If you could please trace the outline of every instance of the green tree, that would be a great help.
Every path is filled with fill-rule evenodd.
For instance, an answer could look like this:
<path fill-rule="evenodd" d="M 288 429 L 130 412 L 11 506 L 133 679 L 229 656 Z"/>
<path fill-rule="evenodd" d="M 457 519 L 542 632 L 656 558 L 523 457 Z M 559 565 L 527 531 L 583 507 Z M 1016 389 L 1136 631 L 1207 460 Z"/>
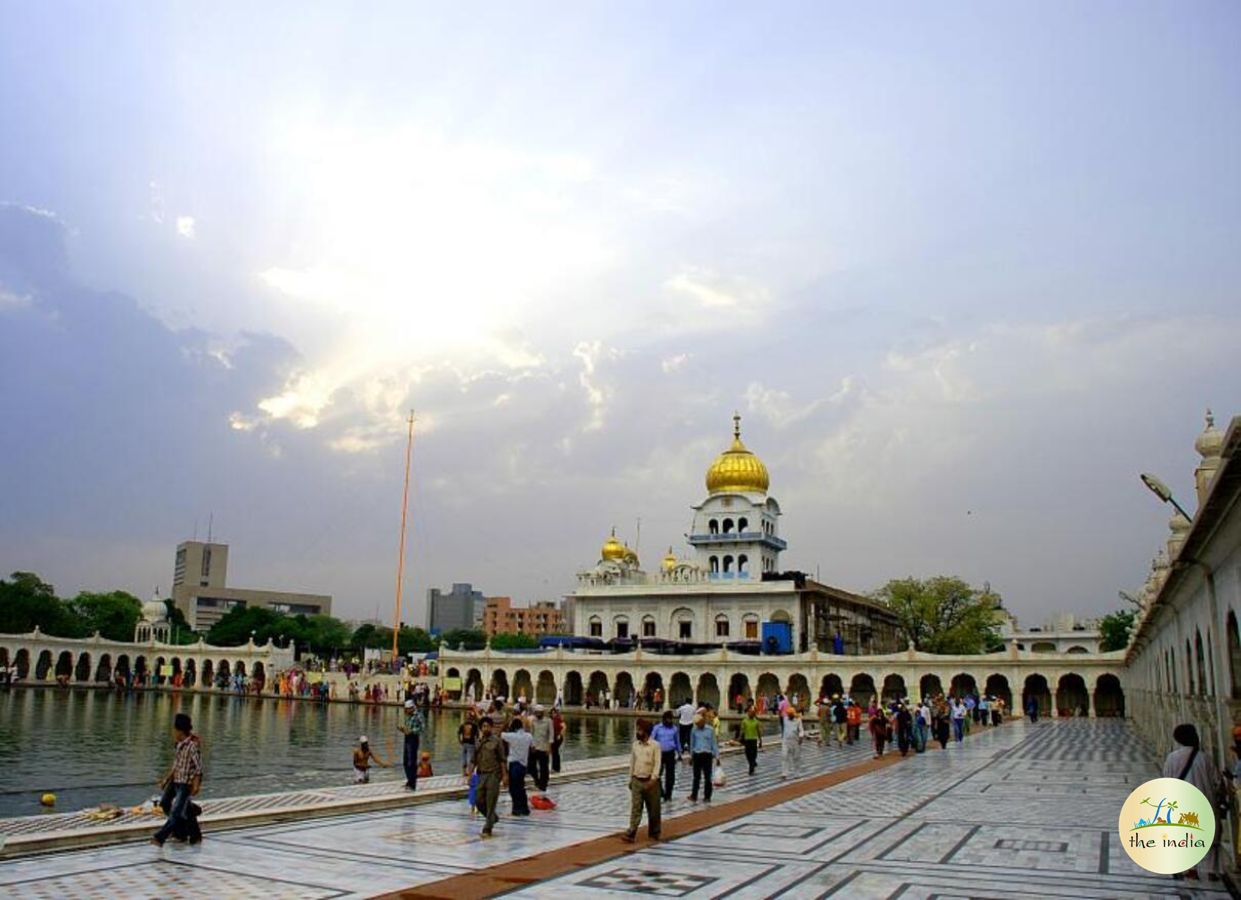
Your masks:
<path fill-rule="evenodd" d="M 20 571 L 12 573 L 10 580 L 0 579 L 0 633 L 21 634 L 33 631 L 36 627 L 48 634 L 64 637 L 82 637 L 86 635 L 79 619 L 68 605 L 55 595 L 54 588 L 34 573 Z"/>
<path fill-rule="evenodd" d="M 480 629 L 454 629 L 441 633 L 441 640 L 452 649 L 456 649 L 460 646 L 467 650 L 474 650 L 483 649 L 486 645 L 486 637 Z"/>
<path fill-rule="evenodd" d="M 167 598 L 163 601 L 167 610 L 167 617 L 172 627 L 171 632 L 171 640 L 173 644 L 185 645 L 197 642 L 200 636 L 190 628 L 188 621 L 184 614 L 171 598 Z"/>
<path fill-rule="evenodd" d="M 995 647 L 999 641 L 996 614 L 1000 601 L 999 595 L 992 592 L 976 590 L 958 577 L 938 576 L 927 579 L 908 578 L 891 581 L 871 596 L 889 607 L 897 616 L 902 637 L 920 651 L 944 654 L 976 654 Z"/>
<path fill-rule="evenodd" d="M 81 629 L 88 635 L 97 632 L 104 638 L 119 641 L 131 641 L 142 612 L 142 603 L 138 598 L 124 591 L 105 593 L 81 592 L 70 602 L 69 607 L 79 620 Z"/>
<path fill-rule="evenodd" d="M 253 631 L 255 644 L 265 644 L 269 638 L 274 640 L 282 633 L 288 635 L 289 631 L 282 627 L 289 620 L 272 610 L 261 607 L 248 607 L 234 606 L 207 633 L 206 642 L 218 646 L 240 646 L 250 640 Z"/>
<path fill-rule="evenodd" d="M 520 649 L 529 649 L 538 647 L 538 639 L 530 635 L 514 633 L 498 633 L 492 637 L 491 642 L 492 649 L 497 650 Z"/>
<path fill-rule="evenodd" d="M 307 641 L 318 656 L 326 656 L 350 646 L 352 635 L 347 625 L 337 618 L 323 614 L 317 614 L 307 618 Z"/>
<path fill-rule="evenodd" d="M 1125 649 L 1129 646 L 1130 637 L 1135 621 L 1135 612 L 1131 610 L 1121 610 L 1106 615 L 1100 620 L 1099 627 L 1101 635 L 1100 651 L 1105 652 Z"/>

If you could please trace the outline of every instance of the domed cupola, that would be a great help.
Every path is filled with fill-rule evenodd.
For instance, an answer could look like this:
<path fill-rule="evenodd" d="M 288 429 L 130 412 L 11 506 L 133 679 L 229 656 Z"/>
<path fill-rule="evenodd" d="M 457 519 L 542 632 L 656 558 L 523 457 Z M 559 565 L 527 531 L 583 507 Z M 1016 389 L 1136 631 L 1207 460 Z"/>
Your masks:
<path fill-rule="evenodd" d="M 1225 436 L 1216 428 L 1212 412 L 1209 408 L 1206 413 L 1205 427 L 1195 441 L 1195 449 L 1202 458 L 1195 470 L 1195 485 L 1199 507 L 1205 502 L 1212 482 L 1222 463 L 1221 457 Z"/>
<path fill-rule="evenodd" d="M 618 562 L 624 560 L 629 552 L 625 546 L 616 538 L 615 531 L 613 527 L 611 534 L 602 546 L 600 554 L 600 560 Z"/>
<path fill-rule="evenodd" d="M 769 473 L 763 462 L 742 443 L 740 436 L 740 415 L 734 414 L 734 439 L 732 445 L 717 457 L 707 471 L 705 482 L 710 495 L 725 493 L 749 493 L 766 494 L 769 486 Z"/>

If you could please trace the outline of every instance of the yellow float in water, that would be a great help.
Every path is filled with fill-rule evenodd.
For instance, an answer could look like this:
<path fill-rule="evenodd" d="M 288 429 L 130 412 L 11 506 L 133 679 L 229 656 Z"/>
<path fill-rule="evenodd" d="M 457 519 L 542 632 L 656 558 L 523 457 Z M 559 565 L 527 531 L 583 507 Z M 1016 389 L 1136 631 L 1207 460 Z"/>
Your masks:
<path fill-rule="evenodd" d="M 41 805 L 48 807 L 53 807 L 56 803 L 56 795 L 50 792 L 43 794 L 40 800 Z"/>

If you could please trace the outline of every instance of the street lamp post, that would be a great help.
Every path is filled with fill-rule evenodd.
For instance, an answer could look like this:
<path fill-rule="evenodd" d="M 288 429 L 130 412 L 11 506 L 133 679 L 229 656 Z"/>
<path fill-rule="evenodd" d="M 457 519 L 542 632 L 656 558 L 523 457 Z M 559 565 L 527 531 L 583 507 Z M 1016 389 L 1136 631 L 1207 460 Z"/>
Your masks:
<path fill-rule="evenodd" d="M 1193 517 L 1176 501 L 1167 485 L 1155 476 L 1148 473 L 1142 473 L 1140 477 L 1145 486 L 1163 502 L 1170 504 L 1183 516 L 1189 521 L 1193 522 Z"/>

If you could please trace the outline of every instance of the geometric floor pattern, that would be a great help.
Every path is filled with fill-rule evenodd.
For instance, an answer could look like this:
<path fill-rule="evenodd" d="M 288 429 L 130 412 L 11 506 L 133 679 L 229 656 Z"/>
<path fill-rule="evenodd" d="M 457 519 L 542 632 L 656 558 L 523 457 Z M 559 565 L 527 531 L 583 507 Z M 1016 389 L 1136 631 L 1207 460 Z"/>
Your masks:
<path fill-rule="evenodd" d="M 678 839 L 521 889 L 510 896 L 529 898 L 656 897 L 721 898 L 1037 898 L 1227 897 L 1219 884 L 1179 882 L 1143 871 L 1129 861 L 1114 832 L 1119 807 L 1133 787 L 1157 774 L 1157 761 L 1126 725 L 1117 721 L 1066 720 L 1037 723 L 1010 722 L 941 751 L 936 747 L 905 762 Z M 200 847 L 127 845 L 0 861 L 0 895 L 17 898 L 172 897 L 176 896 L 334 898 L 373 896 L 623 831 L 629 802 L 625 776 L 613 774 L 551 786 L 559 808 L 522 819 L 509 818 L 503 797 L 495 840 L 479 840 L 479 820 L 463 801 L 442 801 L 400 809 L 212 832 Z M 761 754 L 758 776 L 746 777 L 741 760 L 725 760 L 730 782 L 720 793 L 721 801 L 762 791 L 778 783 L 779 751 Z M 869 757 L 862 744 L 842 749 L 804 746 L 803 774 L 819 774 Z M 667 818 L 698 808 L 688 804 L 688 768 L 682 766 Z"/>

